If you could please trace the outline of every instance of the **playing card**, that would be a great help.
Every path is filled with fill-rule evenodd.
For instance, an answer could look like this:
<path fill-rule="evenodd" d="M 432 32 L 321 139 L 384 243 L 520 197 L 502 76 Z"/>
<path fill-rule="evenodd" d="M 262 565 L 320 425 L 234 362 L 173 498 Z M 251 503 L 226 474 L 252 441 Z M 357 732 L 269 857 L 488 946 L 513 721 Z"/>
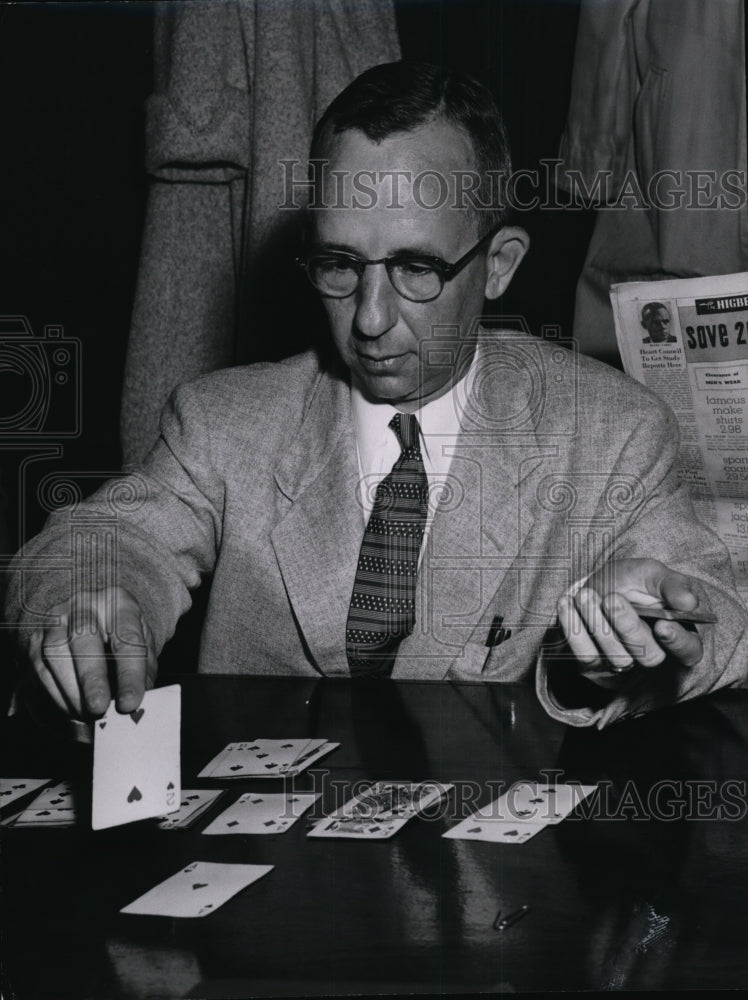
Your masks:
<path fill-rule="evenodd" d="M 75 800 L 73 790 L 70 782 L 65 780 L 57 783 L 46 789 L 39 794 L 33 799 L 28 808 L 39 809 L 62 809 L 75 807 Z"/>
<path fill-rule="evenodd" d="M 320 797 L 321 793 L 296 793 L 292 794 L 274 793 L 248 793 L 243 795 L 203 830 L 203 834 L 263 834 L 282 833 L 289 829 Z"/>
<path fill-rule="evenodd" d="M 40 788 L 49 783 L 51 779 L 47 778 L 39 779 L 17 778 L 0 778 L 0 808 L 4 808 L 12 803 L 16 800 Z"/>
<path fill-rule="evenodd" d="M 2 825 L 26 827 L 34 826 L 57 827 L 76 825 L 76 804 L 72 788 L 69 782 L 62 781 L 43 791 L 33 799 L 24 810 L 2 821 Z"/>
<path fill-rule="evenodd" d="M 287 772 L 296 759 L 311 750 L 317 749 L 325 743 L 324 739 L 313 740 L 287 739 L 283 740 L 258 739 L 228 744 L 221 753 L 208 764 L 200 776 L 223 777 L 269 776 L 273 777 Z"/>
<path fill-rule="evenodd" d="M 308 746 L 306 750 L 297 758 L 287 772 L 287 776 L 295 776 L 302 772 L 319 759 L 336 749 L 340 744 L 337 742 L 324 741 L 321 746 Z M 318 741 L 311 741 L 312 744 Z"/>
<path fill-rule="evenodd" d="M 563 784 L 545 784 L 527 781 L 516 783 L 497 799 L 473 813 L 475 819 L 492 820 L 504 820 L 508 822 L 526 822 L 544 825 L 560 823 L 580 802 L 595 791 L 597 785 Z"/>
<path fill-rule="evenodd" d="M 478 840 L 498 843 L 517 844 L 524 843 L 545 828 L 547 824 L 537 823 L 504 821 L 499 819 L 481 820 L 473 816 L 462 821 L 442 836 L 449 839 Z"/>
<path fill-rule="evenodd" d="M 309 837 L 340 837 L 358 839 L 385 839 L 395 834 L 412 818 L 447 795 L 453 786 L 430 782 L 417 783 L 398 781 L 384 781 L 375 783 L 358 793 L 340 808 L 318 823 L 309 833 Z"/>
<path fill-rule="evenodd" d="M 341 816 L 339 817 L 327 817 L 319 822 L 313 829 L 308 832 L 308 837 L 322 838 L 381 839 L 388 839 L 401 829 L 408 821 L 409 817 L 396 819 L 381 820 L 351 816 Z"/>
<path fill-rule="evenodd" d="M 250 745 L 249 752 L 256 758 L 256 769 L 259 774 L 264 770 L 273 770 L 277 768 L 282 772 L 286 772 L 291 767 L 295 765 L 301 757 L 306 757 L 323 746 L 327 742 L 323 739 L 293 739 L 279 740 L 262 739 L 253 741 Z"/>
<path fill-rule="evenodd" d="M 297 775 L 312 763 L 337 747 L 339 743 L 331 743 L 324 739 L 291 739 L 279 740 L 258 739 L 249 741 L 230 743 L 197 775 L 202 778 L 244 778 L 291 777 Z"/>
<path fill-rule="evenodd" d="M 237 893 L 272 870 L 273 865 L 250 865 L 215 863 L 198 861 L 192 863 L 123 908 L 120 912 L 128 914 L 161 915 L 175 917 L 200 917 L 210 914 Z"/>
<path fill-rule="evenodd" d="M 54 828 L 74 826 L 76 822 L 76 810 L 71 807 L 66 808 L 58 808 L 44 809 L 28 808 L 17 815 L 12 824 L 15 828 L 24 827 L 45 827 Z"/>
<path fill-rule="evenodd" d="M 214 802 L 225 793 L 220 790 L 213 790 L 202 789 L 198 790 L 183 790 L 179 808 L 176 812 L 163 817 L 157 825 L 158 829 L 166 830 L 187 828 L 209 809 Z"/>
<path fill-rule="evenodd" d="M 333 817 L 356 816 L 360 818 L 410 818 L 438 801 L 452 789 L 453 785 L 444 785 L 434 782 L 381 781 L 372 784 L 358 792 L 339 809 L 330 814 Z"/>
<path fill-rule="evenodd" d="M 95 723 L 92 812 L 92 829 L 100 829 L 155 816 L 159 817 L 178 810 L 180 801 L 180 689 L 178 684 L 146 692 L 140 707 L 130 714 L 119 714 L 112 703 L 104 716 Z"/>

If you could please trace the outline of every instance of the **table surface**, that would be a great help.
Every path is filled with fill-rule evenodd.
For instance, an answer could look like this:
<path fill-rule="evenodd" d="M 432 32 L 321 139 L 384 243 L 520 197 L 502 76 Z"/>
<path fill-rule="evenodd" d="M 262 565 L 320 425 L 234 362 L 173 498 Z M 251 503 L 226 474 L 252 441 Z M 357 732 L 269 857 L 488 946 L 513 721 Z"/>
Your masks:
<path fill-rule="evenodd" d="M 521 686 L 189 676 L 179 678 L 183 692 L 182 786 L 228 788 L 227 794 L 190 830 L 158 831 L 153 820 L 93 833 L 84 824 L 74 829 L 3 829 L 2 868 L 5 996 L 17 1000 L 91 1000 L 415 993 L 450 994 L 538 990 L 740 988 L 748 986 L 748 832 L 745 791 L 748 774 L 748 691 L 730 691 L 620 724 L 602 732 L 567 728 L 545 717 L 530 689 Z M 326 811 L 358 779 L 434 779 L 457 786 L 442 817 L 414 819 L 389 841 L 309 840 L 304 818 L 281 836 L 202 836 L 201 831 L 215 815 L 246 790 L 281 790 L 282 782 L 199 780 L 195 774 L 228 742 L 252 737 L 321 737 L 340 742 L 340 748 L 294 781 L 294 790 L 321 790 Z M 597 805 L 585 819 L 572 816 L 520 846 L 461 841 L 440 836 L 461 817 L 519 779 L 540 780 L 551 770 L 561 781 L 599 782 Z M 119 909 L 192 860 L 271 864 L 275 869 L 207 917 L 193 920 L 121 915 Z M 64 778 L 90 787 L 91 749 L 13 718 L 4 733 L 4 776 Z M 526 917 L 504 931 L 494 929 L 495 916 L 529 905 Z"/>

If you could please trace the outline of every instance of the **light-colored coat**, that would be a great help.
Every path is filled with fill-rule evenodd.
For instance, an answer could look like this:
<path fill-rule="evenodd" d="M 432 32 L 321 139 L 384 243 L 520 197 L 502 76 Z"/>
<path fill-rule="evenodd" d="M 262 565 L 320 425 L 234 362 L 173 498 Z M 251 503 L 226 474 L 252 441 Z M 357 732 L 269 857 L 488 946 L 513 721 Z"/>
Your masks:
<path fill-rule="evenodd" d="M 394 678 L 512 681 L 531 678 L 561 592 L 612 556 L 651 556 L 698 579 L 701 603 L 719 614 L 719 626 L 701 626 L 706 652 L 698 668 L 635 672 L 605 709 L 560 711 L 548 693 L 546 668 L 537 670 L 538 693 L 550 713 L 575 724 L 603 723 L 667 700 L 681 700 L 742 679 L 746 668 L 745 610 L 730 587 L 727 556 L 719 540 L 695 520 L 688 496 L 676 480 L 677 431 L 673 415 L 651 393 L 622 375 L 560 346 L 512 332 L 483 334 L 481 359 L 471 398 L 464 400 L 462 426 L 419 570 L 416 631 L 400 645 Z M 45 531 L 26 548 L 11 594 L 11 615 L 30 626 L 69 589 L 70 572 L 33 571 L 71 552 L 70 537 L 107 532 L 117 553 L 116 580 L 138 599 L 160 649 L 191 602 L 189 592 L 206 573 L 214 575 L 200 652 L 201 671 L 346 676 L 345 625 L 364 525 L 348 382 L 306 354 L 283 363 L 222 370 L 179 388 L 163 415 L 161 438 L 139 473 L 108 485 L 76 508 L 54 515 Z M 485 644 L 495 614 L 512 635 L 496 647 Z M 18 586 L 23 575 L 26 611 L 20 614 Z M 98 583 L 108 573 L 100 559 Z"/>
<path fill-rule="evenodd" d="M 303 176 L 314 123 L 337 94 L 366 68 L 401 58 L 392 0 L 211 0 L 207 3 L 155 4 L 154 41 L 154 91 L 146 105 L 146 169 L 151 179 L 123 384 L 121 439 L 125 463 L 140 462 L 158 436 L 159 415 L 175 385 L 242 359 L 292 352 L 294 328 L 283 308 L 302 316 L 294 295 L 277 304 L 289 284 L 288 267 L 298 244 L 297 213 L 278 207 L 305 198 L 298 187 L 289 198 L 282 162 L 295 163 L 292 178 Z"/>

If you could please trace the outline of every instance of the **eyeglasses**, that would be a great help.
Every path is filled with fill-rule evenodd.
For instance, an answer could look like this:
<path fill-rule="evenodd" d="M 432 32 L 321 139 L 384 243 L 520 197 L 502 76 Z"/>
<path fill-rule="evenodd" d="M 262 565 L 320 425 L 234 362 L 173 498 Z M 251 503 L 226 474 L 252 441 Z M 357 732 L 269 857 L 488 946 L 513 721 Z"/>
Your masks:
<path fill-rule="evenodd" d="M 403 253 L 379 259 L 364 259 L 343 251 L 329 250 L 313 251 L 302 257 L 297 258 L 297 263 L 305 269 L 312 284 L 322 296 L 342 299 L 350 296 L 356 291 L 366 266 L 384 264 L 391 284 L 399 295 L 413 302 L 427 302 L 437 298 L 441 293 L 446 282 L 450 281 L 460 273 L 482 248 L 490 242 L 501 227 L 497 227 L 488 233 L 458 260 L 450 264 L 438 256 Z"/>

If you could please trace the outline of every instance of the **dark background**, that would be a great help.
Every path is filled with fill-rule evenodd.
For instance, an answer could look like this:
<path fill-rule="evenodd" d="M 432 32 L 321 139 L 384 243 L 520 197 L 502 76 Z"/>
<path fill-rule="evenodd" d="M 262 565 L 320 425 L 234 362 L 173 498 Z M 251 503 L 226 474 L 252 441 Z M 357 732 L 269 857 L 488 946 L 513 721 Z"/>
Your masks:
<path fill-rule="evenodd" d="M 73 473 L 86 492 L 119 467 L 119 406 L 125 353 L 148 185 L 144 170 L 144 103 L 152 87 L 152 33 L 155 10 L 151 2 L 21 4 L 0 7 L 0 85 L 5 96 L 0 113 L 2 144 L 0 317 L 25 315 L 38 337 L 49 323 L 62 326 L 65 336 L 80 341 L 82 407 L 79 435 L 45 442 L 59 449 L 35 467 Z M 579 0 L 394 0 L 404 57 L 440 61 L 468 70 L 489 86 L 504 109 L 516 168 L 535 168 L 542 157 L 555 157 L 567 109 Z M 531 232 L 532 248 L 500 306 L 505 317 L 522 317 L 535 334 L 545 325 L 557 326 L 570 336 L 575 288 L 591 226 L 589 214 L 553 210 L 524 213 L 517 221 Z M 10 448 L 0 435 L 0 552 L 9 553 L 43 525 L 47 512 L 34 487 L 34 454 L 28 444 Z M 0 356 L 0 419 L 14 415 L 29 390 L 25 377 L 4 367 Z M 63 423 L 69 402 L 62 389 L 52 387 L 53 402 Z M 263 345 L 249 343 L 249 357 L 263 355 Z"/>

